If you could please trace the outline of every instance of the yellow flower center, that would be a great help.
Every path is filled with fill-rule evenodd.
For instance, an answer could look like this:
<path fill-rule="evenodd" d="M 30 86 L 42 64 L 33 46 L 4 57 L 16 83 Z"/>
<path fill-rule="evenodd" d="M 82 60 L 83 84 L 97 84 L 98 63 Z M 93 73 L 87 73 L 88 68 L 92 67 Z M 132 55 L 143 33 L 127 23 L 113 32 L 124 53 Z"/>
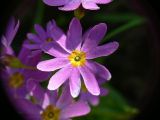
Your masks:
<path fill-rule="evenodd" d="M 23 86 L 24 82 L 24 76 L 20 73 L 17 72 L 15 73 L 10 77 L 9 84 L 11 87 L 17 89 L 15 88 L 19 88 Z"/>
<path fill-rule="evenodd" d="M 86 59 L 86 53 L 82 51 L 74 50 L 68 57 L 69 60 L 71 64 L 75 67 L 81 66 L 85 65 Z"/>
<path fill-rule="evenodd" d="M 52 105 L 48 105 L 41 115 L 42 119 L 43 120 L 59 120 L 60 109 L 59 109 Z"/>

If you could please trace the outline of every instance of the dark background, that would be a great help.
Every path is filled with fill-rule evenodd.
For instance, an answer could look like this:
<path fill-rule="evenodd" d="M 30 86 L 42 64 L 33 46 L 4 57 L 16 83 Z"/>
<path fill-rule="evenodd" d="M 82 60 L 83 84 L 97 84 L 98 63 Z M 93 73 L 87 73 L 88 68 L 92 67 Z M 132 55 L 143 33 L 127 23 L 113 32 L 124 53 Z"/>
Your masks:
<path fill-rule="evenodd" d="M 147 41 L 143 43 L 142 47 L 143 47 L 144 51 L 142 51 L 140 47 L 139 49 L 140 51 L 142 56 L 136 56 L 136 58 L 140 57 L 143 60 L 140 62 L 144 64 L 137 63 L 137 68 L 139 64 L 140 66 L 137 71 L 142 71 L 143 75 L 141 73 L 141 76 L 145 76 L 144 78 L 148 80 L 146 81 L 142 81 L 140 88 L 142 87 L 142 91 L 130 91 L 126 92 L 127 88 L 124 88 L 126 82 L 121 83 L 121 80 L 117 81 L 113 80 L 112 84 L 120 91 L 123 93 L 125 97 L 139 108 L 141 112 L 133 119 L 136 120 L 159 120 L 160 118 L 159 111 L 160 105 L 159 100 L 160 102 L 160 88 L 159 90 L 160 82 L 160 29 L 159 31 L 160 26 L 158 10 L 160 10 L 158 2 L 154 1 L 138 0 L 131 0 L 133 4 L 137 2 L 141 4 L 141 5 L 135 7 L 134 9 L 140 14 L 147 16 L 147 17 L 150 21 L 149 25 L 151 30 L 151 34 Z M 5 27 L 10 16 L 13 15 L 17 16 L 19 18 L 23 18 L 26 13 L 29 9 L 34 9 L 34 7 L 36 7 L 35 1 L 33 0 L 33 4 L 31 4 L 26 0 L 26 2 L 22 7 L 17 9 L 18 4 L 16 3 L 21 3 L 20 0 L 10 0 L 9 2 L 7 1 L 1 1 L 0 6 L 1 10 L 0 15 L 0 27 L 1 25 L 0 34 L 1 35 L 5 29 Z M 3 88 L 2 89 L 1 81 L 0 83 L 0 119 L 4 118 L 4 120 L 13 119 L 18 120 L 22 120 L 22 118 L 18 115 L 13 107 L 8 100 Z M 26 21 L 31 17 L 35 15 L 31 13 L 32 14 L 27 15 L 29 16 L 26 20 L 22 21 L 23 26 L 20 30 L 20 33 L 22 28 L 22 34 L 17 36 L 17 38 L 20 38 L 26 34 L 27 30 L 29 30 L 32 23 Z M 113 67 L 112 72 L 113 70 L 113 76 L 116 75 L 114 79 L 118 79 L 119 75 L 116 71 L 117 67 Z M 122 51 L 122 50 L 117 53 L 120 55 L 123 55 L 119 53 Z M 138 97 L 137 93 L 141 93 Z M 150 67 L 146 67 L 147 64 Z M 140 74 L 138 72 L 134 74 Z M 143 9 L 140 7 L 143 6 Z M 65 13 L 69 15 L 71 14 Z M 133 92 L 133 94 L 129 93 Z M 142 61 L 145 60 L 146 58 L 146 61 Z"/>

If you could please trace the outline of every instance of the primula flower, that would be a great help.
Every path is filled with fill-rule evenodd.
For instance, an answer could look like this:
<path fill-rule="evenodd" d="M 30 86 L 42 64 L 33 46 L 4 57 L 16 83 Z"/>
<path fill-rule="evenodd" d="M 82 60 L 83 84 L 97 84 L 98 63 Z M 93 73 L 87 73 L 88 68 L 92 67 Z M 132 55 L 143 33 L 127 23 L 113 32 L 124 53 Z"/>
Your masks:
<path fill-rule="evenodd" d="M 44 3 L 50 6 L 60 6 L 59 9 L 62 10 L 66 11 L 70 11 L 74 10 L 78 8 L 82 5 L 83 8 L 85 9 L 92 10 L 96 10 L 101 9 L 96 5 L 99 4 L 107 4 L 111 2 L 113 0 L 43 0 Z"/>
<path fill-rule="evenodd" d="M 31 101 L 24 99 L 19 99 L 18 101 L 20 106 L 22 106 L 21 111 L 20 111 L 24 117 L 28 120 L 72 120 L 69 118 L 72 118 L 85 115 L 89 113 L 90 112 L 90 108 L 86 102 L 80 101 L 75 102 L 70 95 L 69 90 L 69 88 L 65 87 L 62 91 L 62 93 L 59 98 L 57 92 L 57 91 L 50 92 L 41 88 L 38 84 L 33 81 L 31 81 L 29 85 L 29 89 L 31 90 L 32 94 L 32 96 L 30 97 L 34 98 L 36 102 L 33 102 L 33 98 Z"/>
<path fill-rule="evenodd" d="M 37 68 L 42 71 L 49 71 L 47 72 L 54 71 L 60 69 L 60 70 L 53 75 L 50 79 L 49 81 L 48 88 L 50 90 L 55 90 L 59 88 L 65 81 L 69 79 L 70 90 L 71 94 L 73 97 L 77 97 L 79 94 L 81 86 L 81 75 L 82 77 L 85 85 L 88 91 L 93 95 L 100 95 L 100 90 L 96 77 L 97 74 L 104 78 L 108 80 L 112 77 L 109 71 L 103 66 L 97 63 L 90 60 L 99 57 L 103 56 L 107 56 L 113 53 L 118 48 L 119 44 L 116 42 L 112 42 L 104 45 L 98 46 L 98 45 L 100 41 L 105 35 L 107 28 L 106 24 L 102 23 L 99 24 L 90 29 L 85 33 L 83 37 L 82 36 L 82 28 L 79 20 L 75 18 L 74 17 L 70 24 L 66 40 L 64 44 L 63 49 L 60 45 L 54 44 L 52 46 L 48 46 L 48 50 L 45 52 L 52 56 L 56 57 L 50 60 L 46 60 L 39 63 L 38 62 Z"/>
<path fill-rule="evenodd" d="M 9 94 L 9 96 L 16 97 L 23 97 L 27 94 L 26 87 L 26 83 L 28 79 L 33 78 L 37 80 L 38 81 L 40 81 L 48 79 L 49 75 L 48 73 L 37 70 L 36 67 L 37 63 L 40 61 L 41 57 L 41 53 L 40 51 L 32 52 L 30 50 L 23 47 L 22 48 L 17 56 L 15 54 L 11 46 L 13 40 L 18 30 L 19 26 L 19 20 L 16 25 L 16 23 L 14 18 L 12 18 L 8 24 L 5 35 L 3 35 L 1 40 L 2 44 L 1 62 L 4 63 L 5 67 L 4 68 L 1 72 L 3 83 L 5 87 L 4 87 Z M 24 44 L 26 42 L 25 40 Z"/>
<path fill-rule="evenodd" d="M 32 50 L 43 50 L 44 46 L 53 42 L 56 41 L 60 44 L 66 39 L 66 37 L 62 30 L 58 27 L 57 26 L 54 20 L 50 21 L 47 24 L 46 30 L 41 27 L 40 25 L 36 24 L 34 27 L 37 34 L 29 33 L 27 35 L 29 41 L 23 46 L 25 47 Z"/>

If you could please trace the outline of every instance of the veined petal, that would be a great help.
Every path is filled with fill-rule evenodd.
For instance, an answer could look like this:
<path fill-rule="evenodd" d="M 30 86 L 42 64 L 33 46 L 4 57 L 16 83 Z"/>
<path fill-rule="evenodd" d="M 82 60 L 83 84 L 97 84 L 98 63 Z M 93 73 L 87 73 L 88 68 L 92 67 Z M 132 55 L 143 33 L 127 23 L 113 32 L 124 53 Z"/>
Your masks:
<path fill-rule="evenodd" d="M 91 1 L 82 0 L 82 6 L 86 9 L 92 10 L 96 10 L 100 9 L 96 4 L 95 2 Z"/>
<path fill-rule="evenodd" d="M 93 49 L 95 49 L 95 47 L 97 47 L 100 41 L 101 40 L 102 40 L 105 35 L 106 31 L 107 31 L 107 27 L 106 24 L 102 23 L 101 23 L 97 25 L 92 28 L 88 31 L 83 44 L 82 49 L 82 50 L 86 52 L 89 51 Z"/>
<path fill-rule="evenodd" d="M 70 64 L 69 63 L 68 59 L 62 58 L 53 58 L 55 59 L 46 60 L 38 63 L 37 68 L 38 69 L 42 71 L 55 71 L 56 70 L 64 67 L 68 65 L 66 64 Z"/>
<path fill-rule="evenodd" d="M 77 68 L 74 68 L 71 76 L 70 77 L 69 83 L 70 87 L 70 90 L 72 97 L 76 98 L 79 94 L 80 92 L 81 85 L 80 74 Z"/>
<path fill-rule="evenodd" d="M 94 62 L 90 60 L 91 61 L 87 61 L 86 66 L 96 75 L 105 80 L 110 80 L 111 78 L 111 74 L 107 68 L 106 68 L 102 65 L 98 63 Z"/>
<path fill-rule="evenodd" d="M 113 53 L 117 50 L 119 46 L 118 42 L 112 42 L 101 46 L 99 46 L 93 49 L 88 52 L 87 53 L 86 58 L 88 59 L 92 59 L 103 56 L 107 56 Z"/>
<path fill-rule="evenodd" d="M 70 1 L 68 0 L 43 0 L 44 3 L 51 6 L 60 6 L 65 4 Z"/>
<path fill-rule="evenodd" d="M 42 48 L 44 52 L 52 56 L 57 57 L 66 57 L 70 54 L 64 50 L 58 43 L 54 42 L 53 42 L 51 43 L 50 43 L 46 45 Z"/>
<path fill-rule="evenodd" d="M 80 45 L 82 41 L 82 29 L 80 21 L 76 18 L 73 18 L 70 24 L 69 29 L 67 34 L 66 47 L 68 50 L 72 51 L 76 49 L 76 48 L 80 48 Z"/>
<path fill-rule="evenodd" d="M 81 116 L 88 114 L 90 112 L 90 108 L 86 102 L 78 101 L 80 102 L 76 102 L 71 104 L 66 107 L 67 108 L 62 109 L 61 114 L 61 119 L 65 119 L 70 118 Z"/>
<path fill-rule="evenodd" d="M 91 0 L 98 4 L 107 4 L 113 1 L 114 0 Z"/>
<path fill-rule="evenodd" d="M 59 7 L 60 10 L 69 11 L 77 9 L 80 5 L 81 4 L 81 0 L 70 0 L 70 2 L 66 3 L 63 7 Z"/>
<path fill-rule="evenodd" d="M 81 67 L 79 67 L 79 70 L 84 80 L 84 83 L 89 92 L 93 95 L 94 95 L 98 96 L 100 93 L 100 89 L 98 85 L 98 83 L 94 75 L 90 70 L 88 70 L 90 69 L 85 66 Z"/>
<path fill-rule="evenodd" d="M 69 65 L 65 67 L 60 70 L 51 77 L 49 81 L 48 88 L 50 90 L 55 90 L 59 88 L 70 76 L 72 71 L 72 67 Z"/>

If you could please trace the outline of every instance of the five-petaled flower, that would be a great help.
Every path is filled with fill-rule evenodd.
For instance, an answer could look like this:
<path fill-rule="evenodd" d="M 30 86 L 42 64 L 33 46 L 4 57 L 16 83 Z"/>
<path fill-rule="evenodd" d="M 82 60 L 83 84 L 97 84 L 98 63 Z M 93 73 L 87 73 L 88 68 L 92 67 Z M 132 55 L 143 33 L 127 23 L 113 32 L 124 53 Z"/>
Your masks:
<path fill-rule="evenodd" d="M 101 9 L 96 5 L 99 4 L 107 4 L 113 1 L 111 0 L 43 0 L 44 3 L 51 6 L 59 6 L 59 9 L 65 11 L 70 11 L 75 10 L 81 6 L 81 4 L 84 9 L 92 10 L 96 10 Z"/>
<path fill-rule="evenodd" d="M 98 75 L 107 80 L 111 79 L 111 75 L 109 71 L 103 66 L 98 63 L 91 61 L 91 59 L 92 59 L 103 56 L 107 56 L 111 54 L 115 51 L 116 51 L 119 45 L 117 42 L 112 42 L 104 45 L 98 46 L 100 40 L 104 37 L 107 30 L 107 28 L 106 24 L 102 23 L 99 24 L 90 29 L 82 36 L 82 28 L 79 20 L 75 18 L 73 18 L 70 24 L 66 39 L 64 42 L 62 48 L 60 45 L 55 42 L 51 45 L 46 46 L 45 50 L 46 53 L 55 57 L 56 58 L 54 58 L 50 60 L 46 60 L 39 63 L 38 62 L 37 68 L 42 71 L 49 71 L 47 72 L 54 71 L 60 69 L 60 70 L 53 75 L 50 79 L 49 81 L 48 88 L 50 90 L 55 90 L 59 88 L 65 81 L 69 79 L 70 90 L 71 94 L 73 97 L 77 97 L 79 95 L 81 86 L 81 75 L 82 77 L 85 85 L 87 89 L 92 95 L 96 95 L 96 96 L 100 95 L 100 89 L 98 83 L 96 79 L 96 75 Z"/>

